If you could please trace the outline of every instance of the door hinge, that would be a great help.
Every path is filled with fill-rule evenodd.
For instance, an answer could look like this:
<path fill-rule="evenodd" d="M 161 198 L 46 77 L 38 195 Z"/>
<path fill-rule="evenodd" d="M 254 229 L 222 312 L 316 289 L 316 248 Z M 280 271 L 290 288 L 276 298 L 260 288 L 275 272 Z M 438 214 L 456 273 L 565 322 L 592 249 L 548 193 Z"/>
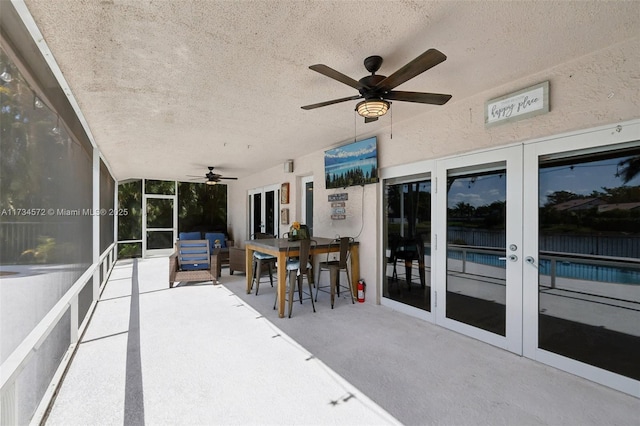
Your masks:
<path fill-rule="evenodd" d="M 437 291 L 435 291 L 434 294 L 434 307 L 437 307 L 437 299 L 438 301 L 437 295 Z"/>

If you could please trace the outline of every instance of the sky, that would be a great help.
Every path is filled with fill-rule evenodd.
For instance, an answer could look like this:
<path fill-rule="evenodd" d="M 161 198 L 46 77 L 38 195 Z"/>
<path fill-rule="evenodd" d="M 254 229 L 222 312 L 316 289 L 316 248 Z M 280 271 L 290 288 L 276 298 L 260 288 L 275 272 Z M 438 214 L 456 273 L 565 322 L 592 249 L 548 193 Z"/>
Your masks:
<path fill-rule="evenodd" d="M 566 165 L 555 167 L 549 167 L 540 171 L 539 185 L 540 195 L 540 205 L 545 205 L 547 195 L 562 190 L 581 195 L 588 195 L 595 191 L 602 191 L 602 187 L 611 188 L 623 186 L 636 186 L 640 185 L 640 174 L 626 184 L 624 184 L 621 178 L 616 176 L 621 158 L 615 158 L 592 162 L 573 165 Z"/>
<path fill-rule="evenodd" d="M 456 179 L 449 190 L 448 204 L 448 208 L 454 208 L 460 201 L 469 204 L 474 207 L 488 205 L 496 201 L 505 201 L 506 197 L 506 179 L 504 175 L 504 171 L 493 174 L 474 177 L 461 177 Z"/>
<path fill-rule="evenodd" d="M 618 163 L 627 156 L 617 158 L 544 168 L 539 170 L 539 181 L 540 205 L 545 205 L 548 195 L 558 191 L 572 192 L 579 195 L 588 195 L 595 191 L 602 191 L 602 187 L 613 188 L 623 186 L 622 179 L 616 176 L 619 168 Z M 504 201 L 506 197 L 506 180 L 503 172 L 498 172 L 494 174 L 475 177 L 461 177 L 456 179 L 449 192 L 448 207 L 452 208 L 461 201 L 476 207 L 490 204 L 495 201 Z M 640 186 L 640 175 L 630 181 L 624 186 Z"/>

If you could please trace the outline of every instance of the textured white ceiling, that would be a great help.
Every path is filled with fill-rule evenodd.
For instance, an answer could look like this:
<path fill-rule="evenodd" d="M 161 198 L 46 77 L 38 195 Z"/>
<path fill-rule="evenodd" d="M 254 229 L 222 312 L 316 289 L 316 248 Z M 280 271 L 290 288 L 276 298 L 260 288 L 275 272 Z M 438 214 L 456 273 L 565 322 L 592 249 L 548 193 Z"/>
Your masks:
<path fill-rule="evenodd" d="M 353 138 L 355 100 L 304 112 L 300 106 L 358 94 L 356 90 L 308 69 L 309 65 L 323 63 L 357 80 L 367 74 L 362 62 L 366 56 L 379 55 L 385 59 L 379 73 L 387 76 L 431 47 L 446 53 L 448 60 L 402 85 L 397 89 L 453 94 L 450 104 L 438 106 L 393 102 L 394 127 L 402 126 L 402 121 L 460 101 L 464 98 L 639 35 L 640 1 L 629 1 L 367 1 L 61 0 L 25 0 L 84 114 L 94 138 L 118 180 L 136 177 L 188 180 L 189 175 L 204 175 L 209 164 L 224 174 L 241 177 Z M 390 124 L 386 118 L 365 126 L 359 118 L 358 127 L 365 132 L 376 131 Z"/>

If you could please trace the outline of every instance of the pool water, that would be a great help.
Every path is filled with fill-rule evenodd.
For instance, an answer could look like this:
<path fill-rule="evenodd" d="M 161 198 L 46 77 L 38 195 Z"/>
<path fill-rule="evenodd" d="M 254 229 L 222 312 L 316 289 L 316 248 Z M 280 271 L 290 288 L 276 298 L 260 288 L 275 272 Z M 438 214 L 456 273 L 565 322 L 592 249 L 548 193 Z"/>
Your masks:
<path fill-rule="evenodd" d="M 557 261 L 556 266 L 556 277 L 561 278 L 579 279 L 583 280 L 626 284 L 635 285 L 640 285 L 640 268 L 628 268 L 594 265 L 571 262 Z M 495 267 L 506 268 L 506 261 L 498 259 L 502 256 L 480 253 L 466 253 L 466 261 Z M 550 275 L 551 269 L 551 260 L 543 259 L 539 262 L 539 270 L 541 275 Z M 453 259 L 462 260 L 462 252 L 455 250 L 448 250 L 448 257 Z"/>

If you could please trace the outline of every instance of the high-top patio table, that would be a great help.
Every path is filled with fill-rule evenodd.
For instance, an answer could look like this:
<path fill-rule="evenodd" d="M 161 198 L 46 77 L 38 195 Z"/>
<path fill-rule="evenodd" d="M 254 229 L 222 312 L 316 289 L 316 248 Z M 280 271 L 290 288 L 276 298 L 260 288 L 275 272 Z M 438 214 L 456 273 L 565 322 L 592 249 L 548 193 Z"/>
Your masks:
<path fill-rule="evenodd" d="M 246 253 L 246 271 L 252 271 L 253 255 L 254 251 L 258 251 L 276 256 L 278 264 L 277 275 L 278 313 L 279 317 L 284 317 L 285 307 L 285 297 L 287 273 L 285 266 L 287 255 L 295 257 L 299 254 L 300 241 L 290 241 L 285 238 L 272 238 L 270 239 L 258 239 L 245 241 Z M 357 283 L 360 278 L 359 273 L 359 242 L 353 242 L 350 247 L 351 253 L 350 260 L 352 283 L 352 292 L 356 296 Z M 311 254 L 313 255 L 330 252 L 339 252 L 340 248 L 339 244 L 330 245 L 334 238 L 314 237 L 312 238 L 317 244 L 311 246 Z M 247 294 L 251 292 L 252 273 L 247 272 L 246 277 L 246 288 Z"/>

